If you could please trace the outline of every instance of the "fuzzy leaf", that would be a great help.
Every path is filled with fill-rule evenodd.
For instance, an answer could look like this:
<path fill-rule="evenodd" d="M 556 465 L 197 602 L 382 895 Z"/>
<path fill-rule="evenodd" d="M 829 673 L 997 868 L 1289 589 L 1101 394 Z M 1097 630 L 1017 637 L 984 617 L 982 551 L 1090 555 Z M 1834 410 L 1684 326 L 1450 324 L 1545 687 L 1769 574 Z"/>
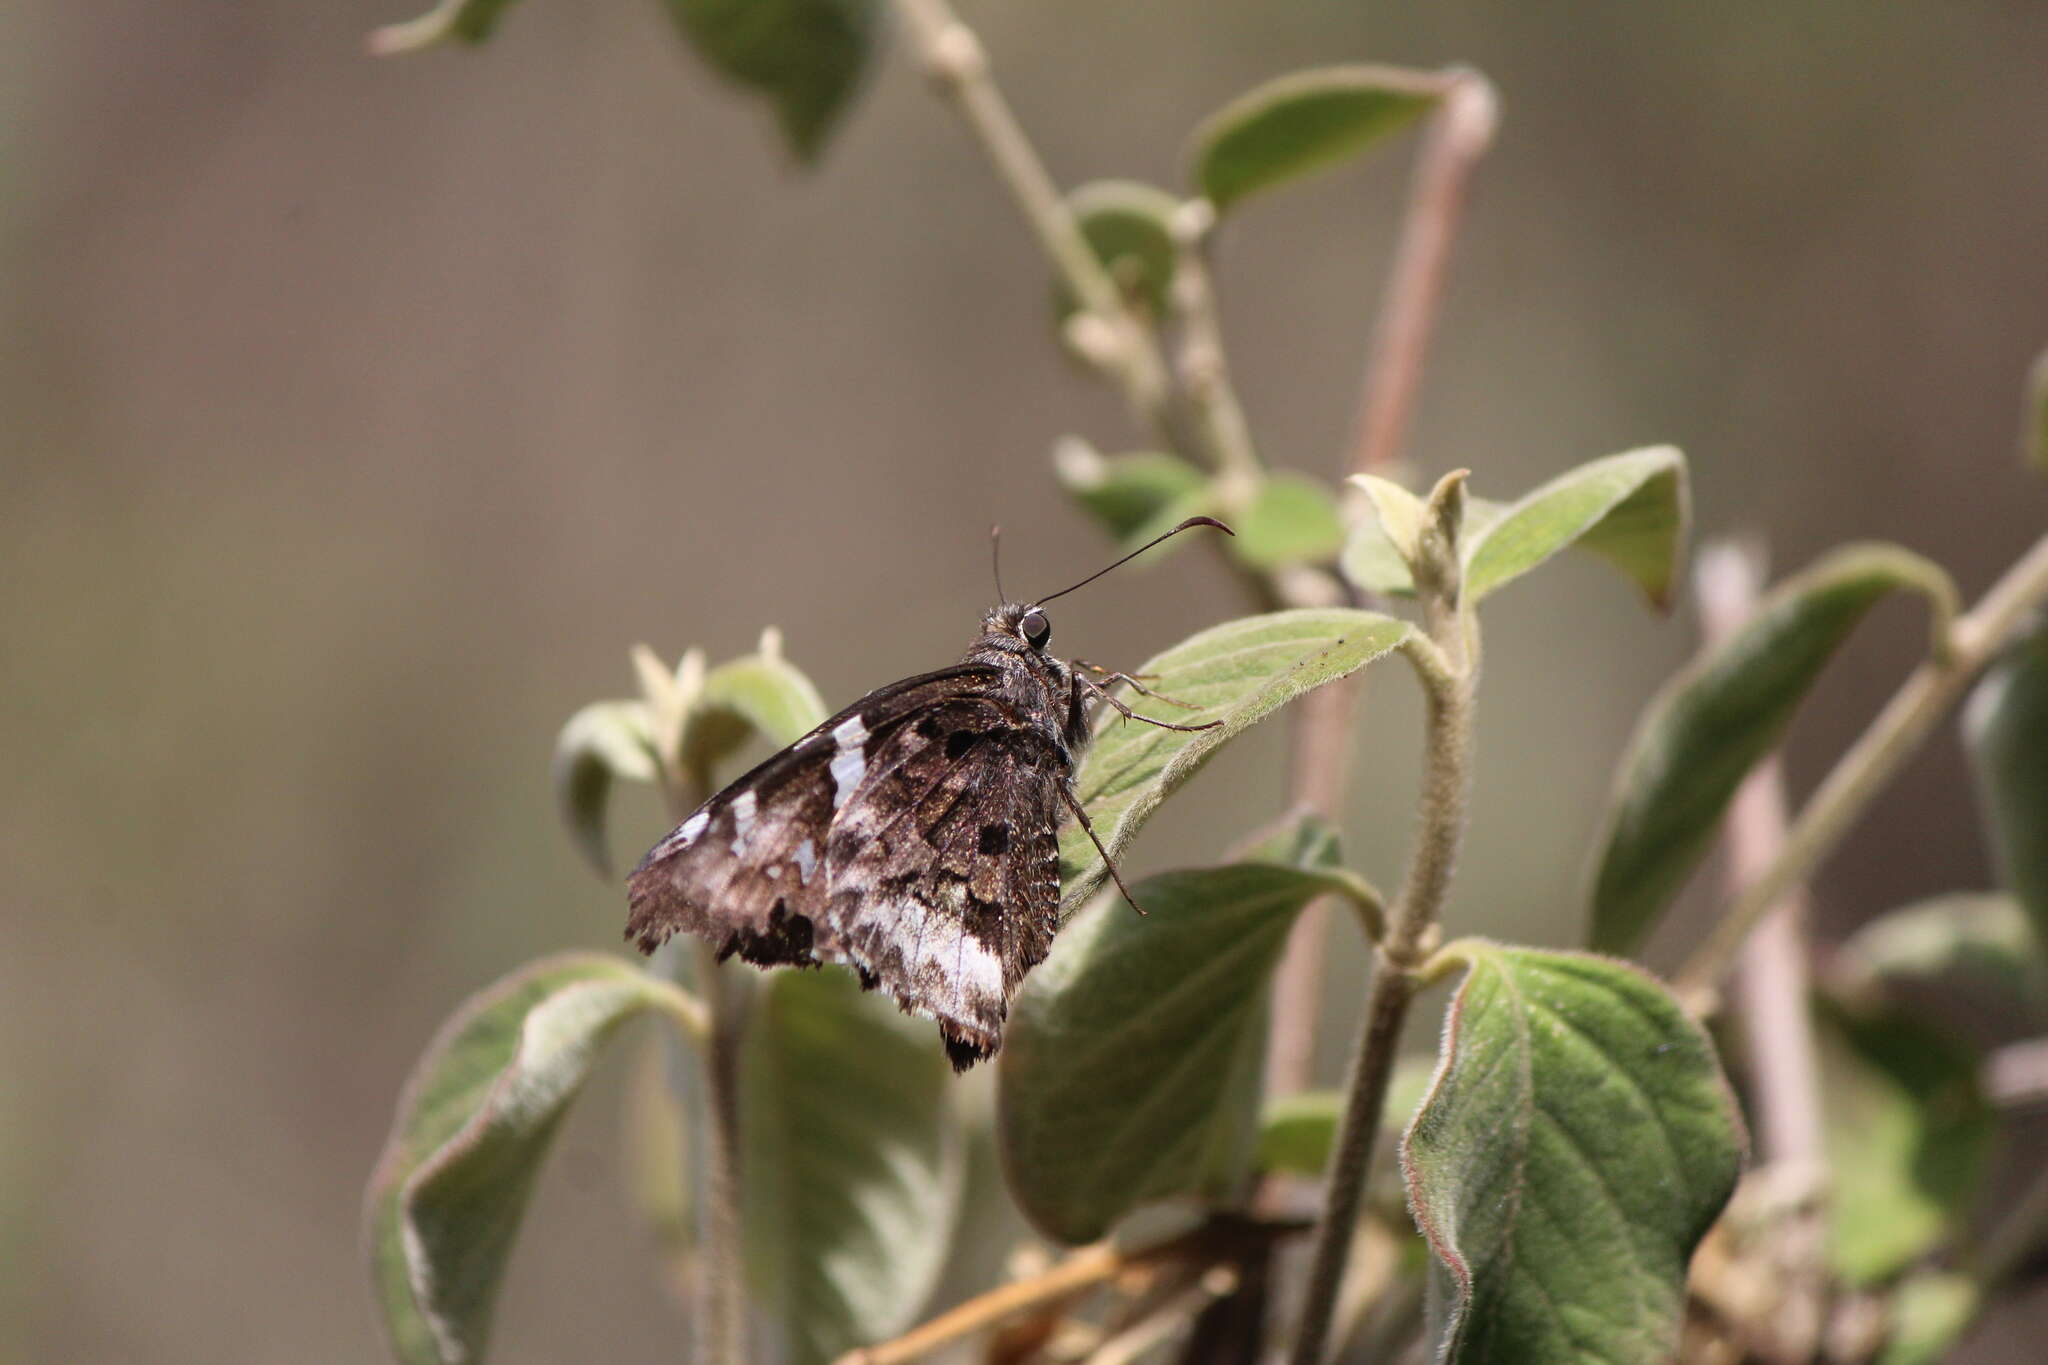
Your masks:
<path fill-rule="evenodd" d="M 463 1003 L 428 1048 L 402 1097 L 391 1136 L 366 1193 L 367 1238 L 375 1291 L 394 1352 L 409 1365 L 451 1365 L 483 1359 L 497 1289 L 537 1174 L 559 1121 L 587 1077 L 598 1049 L 621 1023 L 648 1007 L 693 1008 L 676 988 L 621 960 L 577 952 L 536 961 Z"/>
<path fill-rule="evenodd" d="M 716 72 L 766 98 L 790 147 L 801 161 L 812 162 L 873 63 L 882 13 L 876 0 L 665 0 L 669 12 L 688 42 Z"/>
<path fill-rule="evenodd" d="M 1909 589 L 1933 601 L 1939 636 L 1953 611 L 1954 588 L 1938 566 L 1894 546 L 1864 545 L 1840 549 L 1766 595 L 1749 621 L 1725 641 L 1702 652 L 1649 703 L 1619 766 L 1592 892 L 1591 946 L 1604 952 L 1625 953 L 1637 947 L 1705 853 L 1733 794 L 1750 769 L 1776 747 L 1798 705 L 1834 651 L 1873 604 L 1890 592 Z"/>
<path fill-rule="evenodd" d="M 775 1358 L 804 1363 L 829 1361 L 848 1349 L 896 1334 L 910 1323 L 944 1270 L 964 1180 L 964 1144 L 949 1104 L 950 1070 L 927 1025 L 902 1015 L 881 997 L 862 992 L 850 970 L 774 971 L 759 996 L 742 1058 L 745 1217 L 749 1276 L 759 1306 L 781 1326 L 785 1340 Z"/>
<path fill-rule="evenodd" d="M 1689 517 L 1685 457 L 1674 447 L 1662 446 L 1618 454 L 1584 464 L 1539 487 L 1510 506 L 1484 530 L 1464 536 L 1465 593 L 1478 601 L 1575 543 L 1607 559 L 1644 590 L 1655 606 L 1667 606 Z"/>
<path fill-rule="evenodd" d="M 1890 982 L 1960 978 L 1970 989 L 1981 991 L 1988 986 L 2013 1001 L 2048 999 L 2048 980 L 2028 917 L 2012 897 L 1994 893 L 1951 893 L 1892 910 L 1866 923 L 1842 943 L 1835 956 L 1836 970 L 1853 988 Z"/>
<path fill-rule="evenodd" d="M 1145 917 L 1118 900 L 1104 899 L 1063 929 L 1046 960 L 1026 980 L 1014 1003 L 999 1070 L 998 1130 L 1011 1190 L 1026 1215 L 1045 1233 L 1069 1244 L 1094 1240 L 1133 1209 L 1181 1196 L 1224 1195 L 1249 1171 L 1255 1147 L 1271 976 L 1298 911 L 1321 894 L 1350 889 L 1330 870 L 1251 862 L 1155 875 L 1133 888 Z"/>
<path fill-rule="evenodd" d="M 1133 549 L 1188 517 L 1212 510 L 1208 477 L 1201 469 L 1180 457 L 1160 452 L 1141 452 L 1104 456 L 1078 437 L 1061 441 L 1054 451 L 1055 474 L 1064 488 L 1118 543 Z M 1173 540 L 1160 547 L 1159 556 L 1176 549 L 1181 542 Z"/>
<path fill-rule="evenodd" d="M 1191 179 L 1220 213 L 1251 193 L 1302 176 L 1355 155 L 1428 112 L 1440 97 L 1441 83 L 1418 72 L 1354 64 L 1295 72 L 1255 87 L 1206 119 L 1191 136 L 1189 158 Z"/>
<path fill-rule="evenodd" d="M 1375 476 L 1357 475 L 1351 481 L 1367 493 L 1374 514 L 1353 518 L 1353 526 L 1340 557 L 1339 568 L 1346 578 L 1363 591 L 1388 596 L 1412 596 L 1415 588 L 1406 557 L 1388 532 L 1386 517 L 1391 514 L 1403 525 L 1411 512 L 1393 495 L 1397 493 L 1413 506 L 1414 534 L 1418 546 L 1422 522 L 1428 512 L 1425 504 L 1401 486 Z M 1507 505 L 1465 494 L 1461 538 L 1468 544 L 1487 530 L 1507 509 Z"/>
<path fill-rule="evenodd" d="M 1627 964 L 1590 956 L 1472 943 L 1463 954 L 1470 968 L 1449 1009 L 1438 1072 L 1405 1140 L 1402 1159 L 1413 1213 L 1439 1264 L 1433 1291 L 1443 1311 L 1437 1359 L 1454 1364 L 1666 1360 L 1676 1348 L 1689 1257 L 1732 1191 L 1745 1149 L 1739 1118 L 1711 1044 L 1657 981 Z"/>
<path fill-rule="evenodd" d="M 1429 518 L 1426 503 L 1411 491 L 1395 481 L 1371 474 L 1353 475 L 1351 482 L 1365 494 L 1380 534 L 1401 564 L 1412 590 L 1412 576 L 1406 569 L 1420 557 L 1422 540 Z"/>
<path fill-rule="evenodd" d="M 374 55 L 399 55 L 418 51 L 451 39 L 477 44 L 488 38 L 513 0 L 441 0 L 432 10 L 414 19 L 377 28 L 370 36 L 367 46 Z"/>
<path fill-rule="evenodd" d="M 1965 709 L 1963 728 L 2001 879 L 2029 916 L 2037 946 L 2048 946 L 2048 626 L 2038 626 L 1995 663 L 1975 689 Z"/>
<path fill-rule="evenodd" d="M 1344 544 L 1344 532 L 1333 497 L 1320 483 L 1304 475 L 1282 472 L 1264 477 L 1249 507 L 1237 521 L 1229 548 L 1243 564 L 1264 571 L 1295 564 L 1324 562 L 1334 557 Z"/>
<path fill-rule="evenodd" d="M 1817 1011 L 1831 1186 L 1829 1252 L 1835 1270 L 1853 1285 L 1866 1286 L 1892 1276 L 1949 1239 L 1961 1225 L 1983 1183 L 1997 1120 L 1978 1084 L 1976 1057 L 1901 1009 L 1888 1008 L 1857 1014 L 1823 1004 Z"/>
<path fill-rule="evenodd" d="M 606 701 L 585 706 L 564 725 L 557 742 L 550 771 L 558 805 L 576 848 L 602 879 L 610 880 L 612 869 L 606 834 L 608 799 L 614 778 L 640 782 L 654 782 L 658 772 L 650 708 L 641 701 Z"/>
<path fill-rule="evenodd" d="M 737 658 L 708 671 L 685 716 L 680 746 L 683 766 L 709 785 L 717 766 L 757 735 L 776 747 L 789 745 L 823 720 L 829 714 L 810 679 L 781 657 L 778 638 L 770 631 L 759 653 Z"/>
<path fill-rule="evenodd" d="M 1409 597 L 1415 593 L 1411 570 L 1377 518 L 1368 517 L 1356 525 L 1348 536 L 1339 561 L 1339 570 L 1348 581 L 1365 593 L 1392 596 Z"/>
<path fill-rule="evenodd" d="M 1113 180 L 1087 183 L 1070 193 L 1067 203 L 1076 223 L 1125 299 L 1144 317 L 1157 321 L 1167 317 L 1178 256 L 1172 221 L 1180 203 L 1167 192 L 1140 182 Z M 1064 322 L 1079 305 L 1061 282 L 1054 285 L 1055 317 Z"/>
<path fill-rule="evenodd" d="M 1193 733 L 1173 732 L 1107 715 L 1077 775 L 1076 793 L 1112 856 L 1122 853 L 1166 796 L 1191 777 L 1221 745 L 1300 694 L 1361 668 L 1401 645 L 1414 631 L 1408 623 L 1371 612 L 1343 609 L 1299 609 L 1245 618 L 1205 630 L 1142 665 L 1137 672 L 1156 675 L 1153 690 L 1202 709 L 1190 712 L 1139 697 L 1160 718 L 1186 725 L 1222 719 L 1222 727 Z M 1071 913 L 1100 887 L 1107 874 L 1086 833 L 1071 821 L 1061 838 L 1065 912 Z"/>

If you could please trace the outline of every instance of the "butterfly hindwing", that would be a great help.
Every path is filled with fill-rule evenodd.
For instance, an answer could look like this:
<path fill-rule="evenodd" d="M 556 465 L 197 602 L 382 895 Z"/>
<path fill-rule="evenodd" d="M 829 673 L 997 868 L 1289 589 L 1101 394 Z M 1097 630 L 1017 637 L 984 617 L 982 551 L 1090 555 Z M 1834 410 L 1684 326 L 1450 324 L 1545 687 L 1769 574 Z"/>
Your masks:
<path fill-rule="evenodd" d="M 875 744 L 858 787 L 834 819 L 827 847 L 829 901 L 816 946 L 820 958 L 848 962 L 910 1010 L 936 1019 L 957 1067 L 985 1057 L 999 1048 L 1008 998 L 1026 971 L 1044 957 L 1056 925 L 1058 792 L 1070 766 L 1054 743 L 1001 697 L 965 695 L 927 708 Z"/>

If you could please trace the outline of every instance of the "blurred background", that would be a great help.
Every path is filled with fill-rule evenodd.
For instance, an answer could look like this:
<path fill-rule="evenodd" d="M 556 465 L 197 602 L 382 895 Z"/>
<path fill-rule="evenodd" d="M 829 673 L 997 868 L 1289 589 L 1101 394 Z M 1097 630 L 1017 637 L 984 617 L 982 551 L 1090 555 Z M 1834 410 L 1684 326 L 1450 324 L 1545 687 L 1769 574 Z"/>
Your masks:
<path fill-rule="evenodd" d="M 628 644 L 738 654 L 771 622 L 832 704 L 958 655 L 987 600 L 985 528 L 1003 522 L 1010 581 L 1041 592 L 1099 565 L 1107 549 L 1051 481 L 1048 448 L 1068 431 L 1115 451 L 1136 439 L 1115 402 L 1057 354 L 1036 250 L 965 134 L 896 51 L 811 175 L 792 167 L 764 112 L 698 67 L 654 4 L 525 3 L 485 50 L 372 61 L 362 37 L 408 6 L 24 1 L 0 12 L 0 706 L 9 776 L 0 800 L 0 1360 L 92 1362 L 379 1361 L 359 1250 L 358 1201 L 408 1065 L 459 997 L 542 951 L 618 945 L 623 897 L 581 868 L 553 812 L 546 771 L 555 728 L 583 701 L 631 692 Z M 1411 449 L 1424 471 L 1469 464 L 1480 493 L 1507 497 L 1583 458 L 1668 439 L 1692 456 L 1700 529 L 1763 535 L 1781 572 L 1846 538 L 1892 538 L 1946 562 L 1972 596 L 2042 528 L 2048 488 L 2017 465 L 2018 388 L 2048 324 L 2048 6 L 2025 0 L 1392 4 L 1124 2 L 969 5 L 1022 116 L 1063 183 L 1124 174 L 1176 185 L 1185 130 L 1243 87 L 1294 67 L 1345 60 L 1478 65 L 1502 92 L 1503 131 L 1479 179 Z M 1476 818 L 1451 927 L 1575 943 L 1582 867 L 1612 763 L 1645 696 L 1693 644 L 1691 612 L 1657 620 L 1599 566 L 1570 562 L 1518 585 L 1492 610 Z M 1270 459 L 1336 476 L 1413 143 L 1389 154 L 1257 201 L 1228 230 L 1221 285 L 1238 379 Z M 676 1360 L 684 1337 L 621 1194 L 613 1065 L 566 1129 L 501 1300 L 498 1360 Z M 1838 926 L 1925 893 L 1989 882 L 1960 756 L 1944 737 L 1825 870 L 1819 901 Z M 1125 665 L 1240 608 L 1226 573 L 1187 553 L 1061 603 L 1063 648 Z M 1392 672 L 1372 687 L 1348 835 L 1356 863 L 1391 884 L 1409 831 L 1417 705 Z M 1134 872 L 1205 857 L 1280 801 L 1280 726 L 1217 762 L 1137 846 Z M 1902 604 L 1874 617 L 1802 717 L 1788 762 L 1803 792 L 1909 666 L 1924 625 Z M 626 859 L 660 832 L 655 801 L 634 792 L 614 817 Z M 1335 964 L 1328 1069 L 1347 1031 L 1358 959 Z M 2013 1333 L 1989 1332 L 1969 1358 L 2020 1359 Z"/>

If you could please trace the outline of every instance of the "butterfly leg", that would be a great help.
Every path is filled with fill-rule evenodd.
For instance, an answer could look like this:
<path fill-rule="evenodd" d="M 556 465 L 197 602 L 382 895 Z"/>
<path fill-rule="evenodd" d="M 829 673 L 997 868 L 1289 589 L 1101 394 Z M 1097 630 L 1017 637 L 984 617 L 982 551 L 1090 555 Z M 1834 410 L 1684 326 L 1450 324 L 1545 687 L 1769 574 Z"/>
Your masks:
<path fill-rule="evenodd" d="M 1062 798 L 1101 856 L 1110 876 L 1127 902 L 1141 917 L 1146 915 L 1122 880 L 1116 863 L 1098 837 L 1085 811 L 1065 784 L 1060 782 L 1058 789 Z"/>
<path fill-rule="evenodd" d="M 1118 712 L 1126 721 L 1136 719 L 1163 729 L 1184 732 L 1197 732 L 1215 728 L 1223 724 L 1222 720 L 1212 721 L 1197 725 L 1180 725 L 1137 714 L 1131 708 L 1100 684 L 1077 673 L 1076 678 L 1084 686 Z"/>
<path fill-rule="evenodd" d="M 1140 678 L 1156 678 L 1157 674 L 1133 675 L 1119 671 L 1106 669 L 1089 661 L 1076 659 L 1068 661 L 1074 666 L 1082 668 L 1101 676 L 1105 685 L 1123 682 L 1142 695 L 1188 710 L 1201 710 L 1201 706 L 1162 695 L 1146 687 L 1140 682 Z"/>

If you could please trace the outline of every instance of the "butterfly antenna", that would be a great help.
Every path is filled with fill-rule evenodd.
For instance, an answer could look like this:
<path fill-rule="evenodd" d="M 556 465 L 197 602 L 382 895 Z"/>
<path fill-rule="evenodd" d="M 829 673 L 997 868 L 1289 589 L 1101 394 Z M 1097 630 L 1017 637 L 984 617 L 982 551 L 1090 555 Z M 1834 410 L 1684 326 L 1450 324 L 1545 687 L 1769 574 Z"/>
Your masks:
<path fill-rule="evenodd" d="M 1064 589 L 1036 600 L 1036 605 L 1042 605 L 1090 583 L 1160 543 L 1182 532 L 1198 526 L 1212 527 L 1234 537 L 1234 531 L 1219 520 L 1205 516 L 1194 516 L 1183 521 L 1170 530 L 1125 555 L 1099 571 Z"/>
<path fill-rule="evenodd" d="M 1006 603 L 1010 601 L 1003 591 L 1000 575 L 1000 524 L 991 524 L 991 546 L 992 566 L 999 603 Z"/>

